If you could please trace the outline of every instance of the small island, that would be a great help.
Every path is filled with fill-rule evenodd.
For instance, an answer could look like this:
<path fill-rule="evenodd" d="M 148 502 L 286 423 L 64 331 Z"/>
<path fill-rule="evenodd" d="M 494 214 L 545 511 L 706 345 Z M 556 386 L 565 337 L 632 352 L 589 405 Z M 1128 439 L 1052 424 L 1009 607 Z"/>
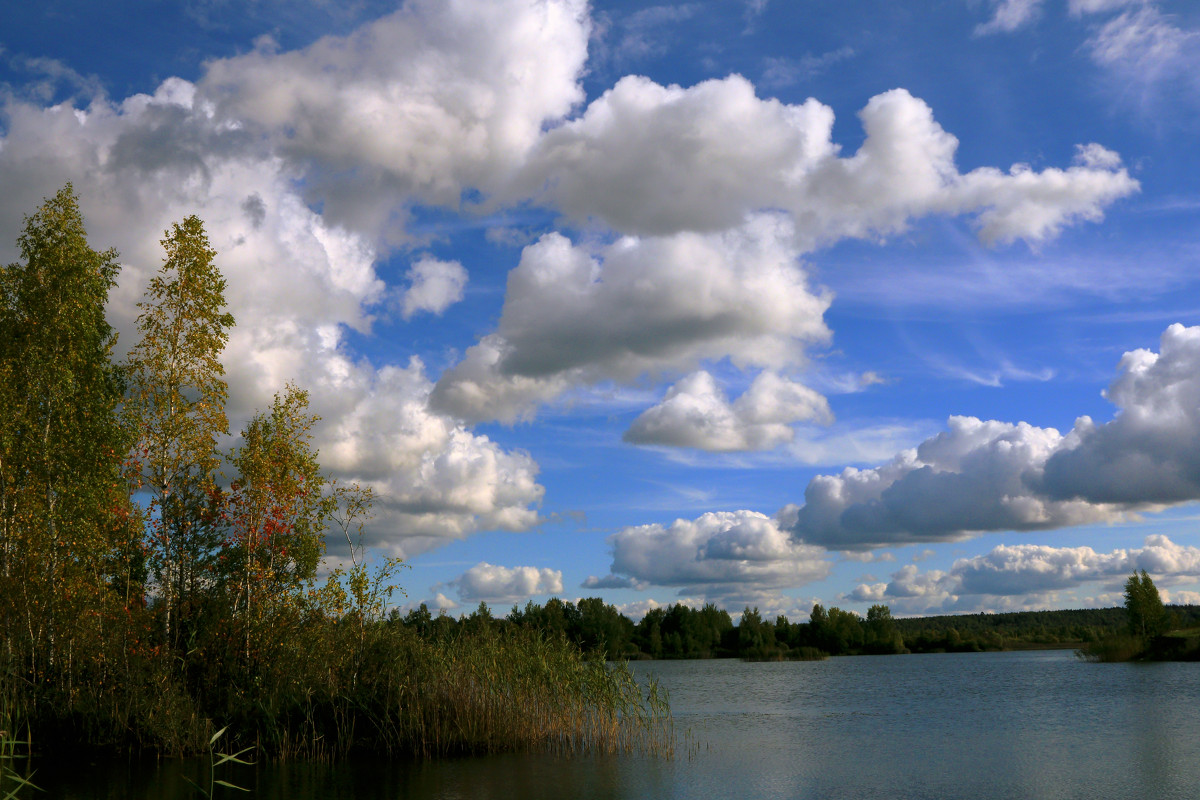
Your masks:
<path fill-rule="evenodd" d="M 1200 619 L 1179 609 L 1165 607 L 1157 588 L 1145 570 L 1132 574 L 1127 580 L 1124 593 L 1128 624 L 1126 630 L 1115 631 L 1082 647 L 1079 651 L 1080 656 L 1090 661 L 1112 662 L 1117 661 L 1200 661 Z"/>

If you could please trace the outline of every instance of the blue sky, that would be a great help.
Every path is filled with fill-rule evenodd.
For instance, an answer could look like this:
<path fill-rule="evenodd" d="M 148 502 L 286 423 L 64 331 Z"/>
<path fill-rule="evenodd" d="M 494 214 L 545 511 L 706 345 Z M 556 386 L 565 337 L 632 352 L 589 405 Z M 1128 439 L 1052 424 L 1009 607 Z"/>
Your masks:
<path fill-rule="evenodd" d="M 11 261 L 22 218 L 69 179 L 80 194 L 93 246 L 119 248 L 124 268 L 108 316 L 131 345 L 138 297 L 163 257 L 157 241 L 171 222 L 199 213 L 219 254 L 237 327 L 225 356 L 233 432 L 290 379 L 311 390 L 322 462 L 335 478 L 371 484 L 378 500 L 369 535 L 375 553 L 405 556 L 403 605 L 424 601 L 451 611 L 598 594 L 635 617 L 656 604 L 710 602 L 804 619 L 814 600 L 860 611 L 879 601 L 904 614 L 1117 605 L 1128 572 L 1145 567 L 1174 602 L 1200 602 L 1200 283 L 1195 229 L 1200 212 L 1200 7 L 1166 0 L 1003 0 L 632 3 L 570 0 L 473 0 L 335 4 L 318 1 L 47 2 L 8 10 L 0 34 L 0 256 Z"/>

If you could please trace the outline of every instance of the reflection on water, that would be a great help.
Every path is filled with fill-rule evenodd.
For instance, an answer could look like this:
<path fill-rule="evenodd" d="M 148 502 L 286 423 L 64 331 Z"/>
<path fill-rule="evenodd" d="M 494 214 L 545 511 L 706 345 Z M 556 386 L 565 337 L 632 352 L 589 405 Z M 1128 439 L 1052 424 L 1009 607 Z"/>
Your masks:
<path fill-rule="evenodd" d="M 632 757 L 562 759 L 513 755 L 419 763 L 354 762 L 333 767 L 307 765 L 259 766 L 226 775 L 261 798 L 396 800 L 612 798 L 873 798 L 1058 798 L 1195 797 L 1200 781 L 1200 664 L 1087 664 L 1065 651 L 1044 652 L 841 658 L 818 662 L 748 664 L 734 661 L 653 662 L 633 665 L 637 673 L 654 672 L 669 690 L 678 729 L 689 730 L 694 743 L 671 762 Z M 38 777 L 54 797 L 75 800 L 130 798 L 165 800 L 196 796 L 179 777 L 181 771 L 198 778 L 200 764 L 165 761 L 155 765 L 40 766 Z"/>
<path fill-rule="evenodd" d="M 217 788 L 217 797 L 294 798 L 298 800 L 391 800 L 399 798 L 454 800 L 513 800 L 523 798 L 542 800 L 576 800 L 581 797 L 614 800 L 633 797 L 671 797 L 675 766 L 665 761 L 611 757 L 579 758 L 505 755 L 491 757 L 447 759 L 435 762 L 400 762 L 358 761 L 335 765 L 287 764 L 223 770 L 217 775 L 252 791 L 247 795 Z M 130 764 L 41 764 L 34 780 L 49 791 L 49 796 L 66 800 L 122 800 L 129 798 L 165 800 L 199 797 L 199 793 L 183 779 L 184 775 L 198 783 L 208 778 L 200 761 L 171 761 Z"/>

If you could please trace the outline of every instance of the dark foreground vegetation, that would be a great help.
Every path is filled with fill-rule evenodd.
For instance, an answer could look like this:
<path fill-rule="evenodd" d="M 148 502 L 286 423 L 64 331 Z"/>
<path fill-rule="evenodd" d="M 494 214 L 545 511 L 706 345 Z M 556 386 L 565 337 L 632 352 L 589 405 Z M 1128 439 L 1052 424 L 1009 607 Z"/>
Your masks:
<path fill-rule="evenodd" d="M 218 728 L 229 753 L 251 746 L 259 757 L 337 758 L 354 753 L 419 756 L 504 750 L 669 752 L 672 739 L 665 699 L 637 684 L 625 667 L 586 656 L 570 641 L 520 626 L 409 624 L 385 613 L 401 563 L 368 561 L 362 545 L 363 526 L 371 517 L 371 491 L 330 481 L 322 472 L 309 435 L 314 422 L 304 390 L 290 386 L 247 423 L 233 452 L 219 452 L 216 442 L 227 433 L 226 386 L 219 358 L 235 320 L 225 311 L 224 284 L 200 220 L 191 216 L 165 232 L 165 259 L 140 304 L 137 338 L 125 362 L 114 361 L 115 334 L 104 319 L 104 306 L 119 269 L 116 252 L 90 248 L 76 199 L 69 186 L 29 217 L 18 243 L 21 261 L 0 268 L 0 797 L 21 778 L 11 758 L 29 750 L 76 753 L 82 747 L 165 753 L 204 753 Z M 319 579 L 317 569 L 329 535 L 343 541 L 350 554 L 345 567 Z"/>

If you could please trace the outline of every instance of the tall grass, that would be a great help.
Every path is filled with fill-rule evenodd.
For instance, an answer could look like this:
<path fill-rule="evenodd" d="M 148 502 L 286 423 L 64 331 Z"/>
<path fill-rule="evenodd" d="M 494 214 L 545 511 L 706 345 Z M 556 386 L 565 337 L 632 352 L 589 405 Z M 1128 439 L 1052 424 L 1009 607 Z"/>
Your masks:
<path fill-rule="evenodd" d="M 405 666 L 412 679 L 391 703 L 392 717 L 400 723 L 392 733 L 396 742 L 420 742 L 424 755 L 480 750 L 491 752 L 514 749 L 571 754 L 583 752 L 613 753 L 635 750 L 670 755 L 673 736 L 665 695 L 652 682 L 645 693 L 624 664 L 610 665 L 597 658 L 584 658 L 568 643 L 521 630 L 503 633 L 486 631 L 462 637 L 439 648 L 424 643 Z"/>
<path fill-rule="evenodd" d="M 1113 634 L 1086 644 L 1076 652 L 1079 657 L 1085 660 L 1093 662 L 1121 662 L 1130 661 L 1142 655 L 1146 648 L 1146 643 L 1142 638 L 1128 634 Z"/>
<path fill-rule="evenodd" d="M 1080 657 L 1090 661 L 1107 662 L 1119 662 L 1136 660 L 1153 661 L 1200 661 L 1200 627 L 1172 631 L 1148 639 L 1128 634 L 1112 635 L 1086 645 L 1077 652 Z"/>
<path fill-rule="evenodd" d="M 26 766 L 22 767 L 28 757 L 32 741 L 27 725 L 24 739 L 20 738 L 20 719 L 11 712 L 7 703 L 0 699 L 0 800 L 15 800 L 22 789 L 39 790 L 32 781 L 33 771 Z"/>
<path fill-rule="evenodd" d="M 236 753 L 219 753 L 215 748 L 217 742 L 225 733 L 227 729 L 223 727 L 209 738 L 208 745 L 207 782 L 198 782 L 191 779 L 186 776 L 182 776 L 185 781 L 190 784 L 205 798 L 212 798 L 218 786 L 239 791 L 248 791 L 248 789 L 216 777 L 218 768 L 227 763 L 231 763 L 250 766 L 254 763 L 240 758 L 252 748 L 248 747 Z"/>
<path fill-rule="evenodd" d="M 338 758 L 356 752 L 427 757 L 455 754 L 518 751 L 566 754 L 638 751 L 666 756 L 672 755 L 673 731 L 666 695 L 652 682 L 644 691 L 625 666 L 583 656 L 577 647 L 563 640 L 524 630 L 484 628 L 443 639 L 424 639 L 397 624 L 377 625 L 358 664 L 353 653 L 329 651 L 325 663 L 317 665 L 324 677 L 320 690 L 278 698 L 281 704 L 262 727 L 271 750 L 283 757 Z"/>
<path fill-rule="evenodd" d="M 639 752 L 671 757 L 674 735 L 666 695 L 654 682 L 641 686 L 624 664 L 606 663 L 564 639 L 496 621 L 478 626 L 459 625 L 423 634 L 395 619 L 363 621 L 291 610 L 274 619 L 273 634 L 251 661 L 246 661 L 234 636 L 198 636 L 187 654 L 151 648 L 118 664 L 106 652 L 92 653 L 86 670 L 78 655 L 70 693 L 51 689 L 62 681 L 34 683 L 0 673 L 0 694 L 14 699 L 10 707 L 30 725 L 40 743 L 54 751 L 91 747 L 180 755 L 206 753 L 214 730 L 223 726 L 230 753 L 250 746 L 261 758 L 335 760 L 354 754 L 419 757 L 517 751 L 561 754 Z"/>

